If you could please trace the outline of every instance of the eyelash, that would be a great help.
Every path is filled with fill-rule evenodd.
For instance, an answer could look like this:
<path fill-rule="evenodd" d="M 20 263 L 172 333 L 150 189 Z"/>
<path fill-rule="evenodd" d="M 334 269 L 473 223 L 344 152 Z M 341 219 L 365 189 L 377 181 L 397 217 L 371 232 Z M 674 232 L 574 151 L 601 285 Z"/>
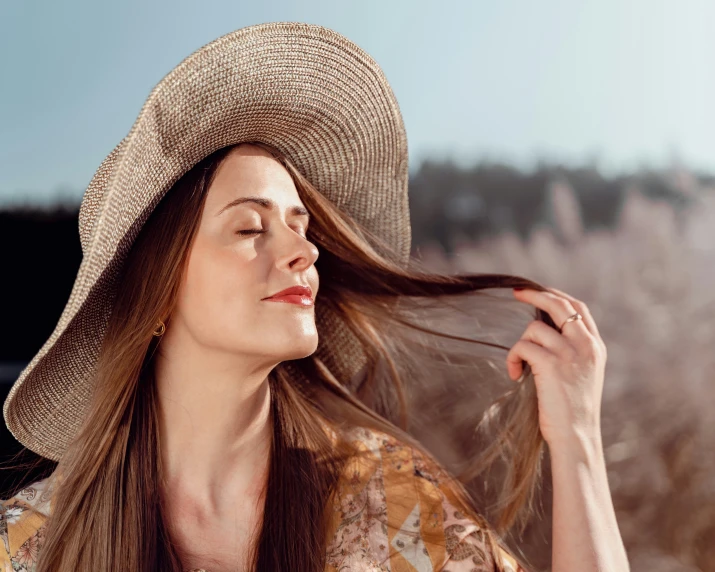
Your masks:
<path fill-rule="evenodd" d="M 241 230 L 237 231 L 237 234 L 246 236 L 244 235 L 262 234 L 268 231 L 261 229 L 248 229 L 246 230 Z"/>

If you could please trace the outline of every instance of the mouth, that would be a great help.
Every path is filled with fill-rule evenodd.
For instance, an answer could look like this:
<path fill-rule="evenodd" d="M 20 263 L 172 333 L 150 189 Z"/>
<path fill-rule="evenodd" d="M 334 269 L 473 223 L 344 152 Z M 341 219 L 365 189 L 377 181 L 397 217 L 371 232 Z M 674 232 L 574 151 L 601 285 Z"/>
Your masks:
<path fill-rule="evenodd" d="M 293 304 L 305 307 L 312 307 L 314 302 L 311 289 L 306 286 L 293 286 L 277 293 L 262 300 L 267 301 L 279 302 Z"/>

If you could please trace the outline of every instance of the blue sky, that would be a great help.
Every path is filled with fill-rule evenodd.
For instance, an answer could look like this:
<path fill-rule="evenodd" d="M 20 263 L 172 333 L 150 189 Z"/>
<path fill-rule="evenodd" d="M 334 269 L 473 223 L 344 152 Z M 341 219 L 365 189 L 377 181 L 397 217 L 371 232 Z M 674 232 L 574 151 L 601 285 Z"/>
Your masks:
<path fill-rule="evenodd" d="M 372 55 L 383 68 L 400 104 L 407 130 L 412 171 L 424 156 L 452 157 L 462 164 L 481 158 L 504 160 L 529 169 L 539 158 L 572 164 L 595 163 L 609 174 L 643 165 L 664 166 L 676 158 L 694 168 L 715 173 L 715 33 L 715 2 L 700 0 L 481 1 L 363 0 L 351 3 L 319 0 L 257 2 L 214 0 L 34 1 L 4 2 L 0 8 L 0 205 L 19 198 L 36 202 L 62 197 L 79 199 L 98 165 L 128 131 L 152 87 L 188 54 L 217 37 L 243 26 L 269 21 L 304 21 L 328 26 L 350 38 Z"/>

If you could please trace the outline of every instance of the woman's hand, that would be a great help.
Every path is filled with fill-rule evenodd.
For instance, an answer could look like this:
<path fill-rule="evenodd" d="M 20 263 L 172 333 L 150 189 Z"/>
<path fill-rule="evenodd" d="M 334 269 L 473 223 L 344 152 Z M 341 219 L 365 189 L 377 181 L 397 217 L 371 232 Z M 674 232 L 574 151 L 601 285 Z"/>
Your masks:
<path fill-rule="evenodd" d="M 549 288 L 547 293 L 531 289 L 514 290 L 514 296 L 519 300 L 544 310 L 558 326 L 563 325 L 562 333 L 543 322 L 536 320 L 529 324 L 522 336 L 510 350 L 506 358 L 508 375 L 515 380 L 523 373 L 522 359 L 529 364 L 534 375 L 538 401 L 540 429 L 545 440 L 550 446 L 573 442 L 573 438 L 601 440 L 600 411 L 607 353 L 605 345 L 586 304 L 554 288 Z M 583 318 L 564 324 L 567 318 L 578 312 Z"/>
<path fill-rule="evenodd" d="M 552 572 L 564 572 L 576 570 L 611 571 L 629 571 L 626 551 L 621 537 L 609 488 L 605 461 L 601 444 L 600 409 L 606 359 L 606 348 L 589 311 L 584 303 L 556 289 L 549 288 L 547 292 L 526 289 L 514 292 L 515 297 L 548 313 L 561 332 L 543 322 L 533 321 L 507 355 L 507 369 L 513 380 L 522 374 L 522 359 L 529 364 L 535 379 L 541 432 L 550 449 L 553 489 Z M 567 319 L 578 312 L 583 318 L 565 323 Z"/>

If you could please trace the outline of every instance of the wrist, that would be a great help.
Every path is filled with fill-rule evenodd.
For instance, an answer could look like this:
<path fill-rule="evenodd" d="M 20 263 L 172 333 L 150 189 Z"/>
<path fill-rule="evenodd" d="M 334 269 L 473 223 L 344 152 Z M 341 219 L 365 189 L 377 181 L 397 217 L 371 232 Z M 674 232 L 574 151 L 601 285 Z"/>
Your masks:
<path fill-rule="evenodd" d="M 599 463 L 605 463 L 601 432 L 599 430 L 586 432 L 574 431 L 558 439 L 548 443 L 550 455 L 553 461 L 559 461 L 566 460 L 579 462 L 583 462 L 588 464 Z"/>

